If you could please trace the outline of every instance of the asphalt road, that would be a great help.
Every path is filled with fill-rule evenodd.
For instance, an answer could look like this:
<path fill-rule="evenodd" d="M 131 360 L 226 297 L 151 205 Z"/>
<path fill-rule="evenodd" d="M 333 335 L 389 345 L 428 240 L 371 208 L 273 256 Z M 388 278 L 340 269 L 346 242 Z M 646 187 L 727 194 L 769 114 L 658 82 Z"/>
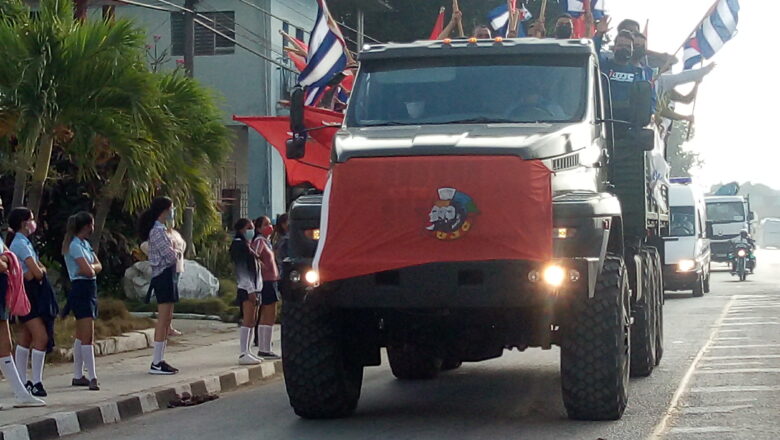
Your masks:
<path fill-rule="evenodd" d="M 394 380 L 387 365 L 366 370 L 362 399 L 355 415 L 347 419 L 324 421 L 302 421 L 290 411 L 282 380 L 265 385 L 229 394 L 216 401 L 196 407 L 164 411 L 118 425 L 106 427 L 81 435 L 78 439 L 257 439 L 424 439 L 435 438 L 462 439 L 480 438 L 567 439 L 776 439 L 780 430 L 780 303 L 780 251 L 760 252 L 758 273 L 740 284 L 726 272 L 713 272 L 712 293 L 697 299 L 687 294 L 668 294 L 665 309 L 665 354 L 661 366 L 648 378 L 631 380 L 629 406 L 620 422 L 575 422 L 567 419 L 561 402 L 557 349 L 506 353 L 502 358 L 487 362 L 467 364 L 432 381 L 411 383 Z"/>

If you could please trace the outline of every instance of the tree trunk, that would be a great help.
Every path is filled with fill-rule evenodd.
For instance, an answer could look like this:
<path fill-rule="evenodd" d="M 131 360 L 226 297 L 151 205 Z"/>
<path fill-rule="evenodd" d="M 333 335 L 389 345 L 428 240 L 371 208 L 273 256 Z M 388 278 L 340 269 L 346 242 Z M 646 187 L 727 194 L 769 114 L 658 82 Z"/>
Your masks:
<path fill-rule="evenodd" d="M 87 19 L 88 5 L 88 0 L 74 0 L 74 18 L 83 21 Z"/>
<path fill-rule="evenodd" d="M 30 190 L 28 200 L 28 207 L 34 214 L 37 218 L 40 208 L 45 184 L 48 174 L 53 147 L 53 143 L 54 139 L 51 133 L 46 132 L 41 135 L 38 151 L 30 184 Z"/>
<path fill-rule="evenodd" d="M 17 167 L 15 175 L 15 179 L 13 196 L 13 200 L 11 205 L 12 209 L 24 205 L 24 199 L 26 187 L 27 179 L 27 169 L 20 164 Z"/>
<path fill-rule="evenodd" d="M 113 176 L 99 196 L 96 205 L 96 211 L 94 231 L 90 239 L 93 248 L 96 254 L 99 252 L 101 240 L 107 218 L 114 199 L 122 186 L 127 170 L 126 160 L 122 159 L 119 164 Z"/>

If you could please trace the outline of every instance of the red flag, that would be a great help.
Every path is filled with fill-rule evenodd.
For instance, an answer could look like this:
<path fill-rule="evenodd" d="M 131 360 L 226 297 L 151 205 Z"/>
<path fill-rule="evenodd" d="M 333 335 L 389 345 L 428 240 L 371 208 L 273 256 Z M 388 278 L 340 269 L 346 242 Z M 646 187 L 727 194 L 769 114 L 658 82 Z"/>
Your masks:
<path fill-rule="evenodd" d="M 284 162 L 288 185 L 292 186 L 309 183 L 317 189 L 324 190 L 330 165 L 330 153 L 333 136 L 339 127 L 330 127 L 310 131 L 307 143 L 305 156 L 298 160 L 286 158 L 286 141 L 292 137 L 289 117 L 279 117 L 233 116 L 234 120 L 239 121 L 253 128 L 271 144 L 280 154 Z M 343 117 L 341 114 L 322 109 L 316 109 L 307 107 L 304 114 L 306 128 L 313 128 L 320 127 L 328 123 L 340 123 Z"/>
<path fill-rule="evenodd" d="M 432 31 L 430 35 L 429 40 L 437 40 L 439 36 L 442 32 L 444 27 L 445 9 L 446 8 L 442 7 L 439 13 Z"/>
<path fill-rule="evenodd" d="M 306 59 L 298 54 L 291 51 L 286 51 L 286 55 L 290 58 L 298 71 L 301 72 L 304 70 L 307 64 Z"/>
<path fill-rule="evenodd" d="M 552 204 L 550 170 L 539 161 L 528 161 L 508 156 L 411 156 L 413 157 L 357 158 L 335 165 L 325 193 L 322 234 L 314 264 L 323 281 L 331 281 L 435 262 L 509 260 L 548 261 L 552 256 Z"/>

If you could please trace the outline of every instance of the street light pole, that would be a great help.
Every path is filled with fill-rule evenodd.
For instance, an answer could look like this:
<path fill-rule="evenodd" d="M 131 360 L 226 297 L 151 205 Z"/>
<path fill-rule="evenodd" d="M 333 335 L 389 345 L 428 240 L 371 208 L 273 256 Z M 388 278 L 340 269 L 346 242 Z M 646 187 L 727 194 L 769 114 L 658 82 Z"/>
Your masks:
<path fill-rule="evenodd" d="M 189 77 L 194 77 L 195 35 L 194 29 L 195 7 L 198 0 L 185 0 L 184 7 L 186 9 L 184 12 L 184 62 L 185 74 Z"/>
<path fill-rule="evenodd" d="M 360 52 L 364 44 L 365 35 L 364 28 L 364 14 L 363 9 L 359 7 L 357 11 L 357 27 L 356 25 L 357 30 L 356 43 L 357 46 L 356 50 L 356 54 Z"/>

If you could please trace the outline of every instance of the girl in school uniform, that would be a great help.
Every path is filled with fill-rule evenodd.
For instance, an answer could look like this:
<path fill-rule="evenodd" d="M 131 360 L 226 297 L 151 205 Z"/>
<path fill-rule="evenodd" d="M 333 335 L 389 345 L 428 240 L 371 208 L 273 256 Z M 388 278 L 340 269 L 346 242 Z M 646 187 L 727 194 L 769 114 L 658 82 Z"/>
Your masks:
<path fill-rule="evenodd" d="M 24 287 L 31 306 L 30 314 L 18 318 L 21 325 L 18 334 L 18 342 L 15 354 L 16 367 L 20 378 L 26 385 L 31 394 L 38 397 L 46 397 L 47 393 L 42 385 L 42 376 L 48 342 L 47 330 L 43 320 L 38 311 L 39 292 L 46 273 L 46 269 L 39 260 L 38 254 L 29 238 L 37 229 L 37 225 L 31 210 L 25 207 L 17 207 L 11 211 L 8 218 L 9 230 L 6 239 L 6 244 L 9 248 L 20 260 L 24 276 Z M 28 381 L 27 374 L 27 367 L 32 356 L 32 377 Z"/>
<path fill-rule="evenodd" d="M 89 212 L 79 212 L 68 219 L 65 236 L 62 246 L 62 251 L 71 283 L 71 289 L 68 295 L 68 303 L 76 319 L 76 337 L 73 348 L 74 372 L 71 386 L 86 386 L 89 390 L 98 391 L 99 387 L 96 374 L 93 345 L 94 335 L 94 320 L 97 316 L 97 294 L 96 275 L 102 271 L 102 266 L 91 246 L 88 238 L 94 230 L 94 218 Z M 83 370 L 86 366 L 87 376 L 83 376 Z"/>
<path fill-rule="evenodd" d="M 252 331 L 255 326 L 259 300 L 263 286 L 263 280 L 259 262 L 255 253 L 251 250 L 250 245 L 255 235 L 254 225 L 251 220 L 243 218 L 237 221 L 234 227 L 235 235 L 230 247 L 230 254 L 234 267 L 237 280 L 237 303 L 242 309 L 242 320 L 240 329 L 239 348 L 239 365 L 256 365 L 263 362 L 252 355 L 249 349 Z"/>
<path fill-rule="evenodd" d="M 270 239 L 274 231 L 270 218 L 265 215 L 256 219 L 254 223 L 256 231 L 259 231 L 252 243 L 252 249 L 260 261 L 263 281 L 263 287 L 261 293 L 261 300 L 259 324 L 256 328 L 257 337 L 256 337 L 259 349 L 258 356 L 265 360 L 275 360 L 281 358 L 272 351 L 271 345 L 273 330 L 276 318 L 276 304 L 279 300 L 278 282 L 280 278 L 280 274 L 275 255 Z"/>
<path fill-rule="evenodd" d="M 173 367 L 165 361 L 165 350 L 175 303 L 179 302 L 177 263 L 180 258 L 166 229 L 165 222 L 174 222 L 175 211 L 172 200 L 166 197 L 161 197 L 153 200 L 150 208 L 141 215 L 139 222 L 139 234 L 143 242 L 148 240 L 148 255 L 152 273 L 152 278 L 146 300 L 147 304 L 154 293 L 158 304 L 158 318 L 155 326 L 154 347 L 154 352 L 149 374 L 160 375 L 169 375 L 176 374 L 179 370 Z"/>
<path fill-rule="evenodd" d="M 15 397 L 14 407 L 38 407 L 45 406 L 45 401 L 31 395 L 20 378 L 13 358 L 11 354 L 12 347 L 12 343 L 9 325 L 9 310 L 6 309 L 6 298 L 9 288 L 9 277 L 8 273 L 11 266 L 20 264 L 15 255 L 0 240 L 0 371 L 11 387 Z M 2 410 L 2 405 L 0 405 L 0 410 Z"/>

